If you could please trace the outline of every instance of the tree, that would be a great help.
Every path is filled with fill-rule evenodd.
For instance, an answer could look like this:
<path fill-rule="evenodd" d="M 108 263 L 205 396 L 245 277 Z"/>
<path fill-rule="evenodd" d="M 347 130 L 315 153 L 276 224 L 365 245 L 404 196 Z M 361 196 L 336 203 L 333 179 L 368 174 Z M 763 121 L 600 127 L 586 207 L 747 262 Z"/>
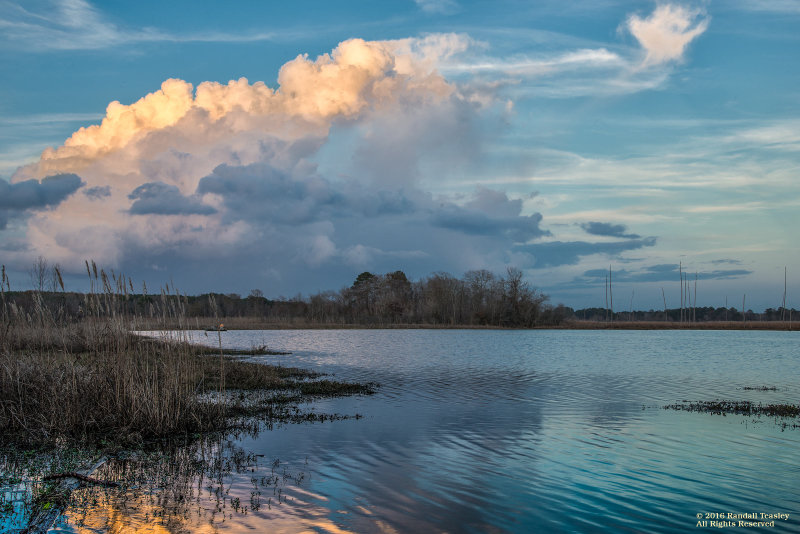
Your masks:
<path fill-rule="evenodd" d="M 370 280 L 374 278 L 376 276 L 375 275 L 369 272 L 362 272 L 362 273 L 358 275 L 352 286 L 354 288 L 361 284 Z"/>
<path fill-rule="evenodd" d="M 50 266 L 46 259 L 40 255 L 33 263 L 29 270 L 29 274 L 33 288 L 35 291 L 43 292 L 46 284 L 50 275 Z"/>

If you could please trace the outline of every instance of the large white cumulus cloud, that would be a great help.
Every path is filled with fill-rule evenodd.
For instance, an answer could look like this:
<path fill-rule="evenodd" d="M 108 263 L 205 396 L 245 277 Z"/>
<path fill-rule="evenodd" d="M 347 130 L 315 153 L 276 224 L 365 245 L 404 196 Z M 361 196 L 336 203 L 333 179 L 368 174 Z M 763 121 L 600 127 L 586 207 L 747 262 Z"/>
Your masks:
<path fill-rule="evenodd" d="M 79 177 L 81 187 L 46 210 L 31 212 L 26 223 L 27 249 L 8 252 L 20 266 L 38 253 L 77 271 L 87 258 L 134 273 L 163 268 L 184 273 L 197 288 L 214 289 L 216 276 L 261 278 L 283 287 L 326 274 L 333 279 L 359 269 L 459 269 L 503 265 L 512 247 L 543 235 L 538 214 L 523 215 L 521 202 L 499 193 L 479 188 L 472 199 L 458 203 L 435 197 L 424 188 L 433 167 L 440 173 L 455 172 L 481 149 L 481 122 L 493 113 L 492 97 L 448 82 L 436 69 L 437 62 L 471 46 L 469 39 L 456 35 L 435 35 L 420 39 L 371 42 L 353 38 L 314 60 L 302 54 L 281 68 L 276 89 L 243 78 L 224 84 L 206 81 L 195 88 L 183 80 L 167 79 L 160 89 L 129 105 L 112 102 L 100 124 L 79 129 L 59 147 L 45 150 L 39 161 L 19 169 L 11 180 L 16 184 L 69 173 Z M 322 151 L 328 154 L 324 172 L 318 164 Z M 426 158 L 439 166 L 424 166 Z"/>

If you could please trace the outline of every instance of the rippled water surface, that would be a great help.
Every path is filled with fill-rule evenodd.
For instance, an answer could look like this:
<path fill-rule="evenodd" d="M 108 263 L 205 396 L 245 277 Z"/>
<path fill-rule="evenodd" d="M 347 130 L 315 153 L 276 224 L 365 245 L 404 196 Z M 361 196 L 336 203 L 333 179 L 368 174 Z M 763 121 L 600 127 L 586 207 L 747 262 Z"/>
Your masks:
<path fill-rule="evenodd" d="M 800 404 L 800 359 L 797 332 L 679 331 L 515 331 L 379 330 L 307 331 L 232 331 L 221 333 L 226 347 L 247 348 L 264 344 L 293 354 L 254 358 L 268 363 L 312 368 L 335 374 L 338 379 L 380 382 L 377 395 L 319 401 L 313 408 L 320 412 L 364 415 L 363 419 L 285 426 L 238 439 L 236 445 L 263 456 L 247 472 L 231 475 L 222 483 L 229 495 L 247 503 L 258 489 L 270 505 L 212 523 L 202 514 L 186 514 L 185 522 L 165 528 L 142 521 L 147 505 L 96 509 L 93 531 L 109 528 L 109 517 L 120 524 L 150 524 L 151 531 L 467 532 L 681 532 L 696 530 L 698 513 L 785 513 L 790 519 L 777 521 L 771 532 L 800 532 L 800 429 L 785 427 L 773 418 L 678 412 L 661 409 L 672 402 L 722 399 Z M 274 458 L 300 482 L 290 478 L 282 489 L 284 501 L 277 505 L 274 488 L 260 488 L 254 480 L 273 470 Z M 194 341 L 216 345 L 218 334 L 195 332 Z M 75 532 L 91 530 L 70 524 L 61 530 Z M 211 507 L 209 497 L 194 504 L 198 509 Z M 776 387 L 774 391 L 744 389 L 758 386 Z"/>

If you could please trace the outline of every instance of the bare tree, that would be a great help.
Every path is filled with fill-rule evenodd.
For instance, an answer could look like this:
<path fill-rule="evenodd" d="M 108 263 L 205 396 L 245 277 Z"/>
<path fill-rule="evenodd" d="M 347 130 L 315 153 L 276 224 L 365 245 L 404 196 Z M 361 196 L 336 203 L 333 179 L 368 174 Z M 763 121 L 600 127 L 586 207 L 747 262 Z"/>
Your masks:
<path fill-rule="evenodd" d="M 29 271 L 30 280 L 34 290 L 41 292 L 43 292 L 50 276 L 50 267 L 48 262 L 41 254 L 33 263 Z"/>

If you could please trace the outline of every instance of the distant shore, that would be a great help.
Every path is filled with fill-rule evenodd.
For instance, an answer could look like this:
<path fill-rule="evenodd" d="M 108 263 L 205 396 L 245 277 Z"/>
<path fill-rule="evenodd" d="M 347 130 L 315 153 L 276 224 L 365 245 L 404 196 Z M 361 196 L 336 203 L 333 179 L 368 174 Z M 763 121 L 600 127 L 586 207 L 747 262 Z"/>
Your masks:
<path fill-rule="evenodd" d="M 178 330 L 202 330 L 224 324 L 225 330 L 348 330 L 371 329 L 430 329 L 439 330 L 446 329 L 469 330 L 539 330 L 543 329 L 566 330 L 759 330 L 796 331 L 800 330 L 800 321 L 716 321 L 694 322 L 652 321 L 616 321 L 612 322 L 581 320 L 568 320 L 559 325 L 549 325 L 531 328 L 505 327 L 486 325 L 390 323 L 322 323 L 293 319 L 282 321 L 267 321 L 254 317 L 228 317 L 226 318 L 193 318 L 180 324 L 167 325 L 168 328 Z M 162 320 L 154 330 L 165 329 Z M 147 329 L 145 324 L 142 329 Z"/>

